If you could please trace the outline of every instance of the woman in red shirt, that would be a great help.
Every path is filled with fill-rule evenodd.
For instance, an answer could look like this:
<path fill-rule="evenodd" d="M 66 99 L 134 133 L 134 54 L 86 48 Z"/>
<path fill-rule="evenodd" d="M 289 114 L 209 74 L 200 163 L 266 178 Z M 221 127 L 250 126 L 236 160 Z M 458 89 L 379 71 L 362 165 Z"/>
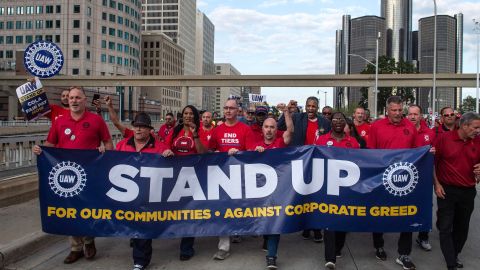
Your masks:
<path fill-rule="evenodd" d="M 202 143 L 197 132 L 200 126 L 200 116 L 198 111 L 193 105 L 187 105 L 182 111 L 183 123 L 176 126 L 173 130 L 167 137 L 165 141 L 166 146 L 169 148 L 163 152 L 163 156 L 166 157 L 177 155 L 178 156 L 182 156 L 194 154 L 199 154 L 207 152 L 207 148 Z M 193 243 L 194 245 L 194 237 L 185 237 L 181 239 L 180 250 L 180 260 L 184 261 L 190 259 L 194 254 Z"/>
<path fill-rule="evenodd" d="M 347 124 L 345 115 L 339 111 L 332 114 L 331 127 L 331 131 L 328 133 L 318 137 L 314 144 L 317 145 L 332 147 L 351 148 L 361 148 L 357 140 L 344 131 Z M 336 257 L 341 257 L 341 250 L 345 244 L 346 232 L 335 231 L 329 230 L 325 230 L 324 236 L 325 248 L 325 258 L 326 262 L 325 267 L 328 269 L 335 269 Z"/>

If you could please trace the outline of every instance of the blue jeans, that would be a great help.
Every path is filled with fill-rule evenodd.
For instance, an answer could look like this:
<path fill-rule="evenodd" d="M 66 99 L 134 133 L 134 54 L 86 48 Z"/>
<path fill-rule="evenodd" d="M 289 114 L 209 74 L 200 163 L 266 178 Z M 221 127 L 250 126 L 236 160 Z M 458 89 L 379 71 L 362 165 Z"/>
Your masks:
<path fill-rule="evenodd" d="M 194 255 L 194 251 L 193 247 L 195 238 L 193 237 L 185 237 L 181 239 L 180 248 L 180 255 L 190 256 L 190 257 Z"/>
<path fill-rule="evenodd" d="M 277 257 L 277 253 L 280 237 L 280 235 L 279 234 L 275 234 L 273 235 L 265 235 L 267 242 L 267 257 Z"/>

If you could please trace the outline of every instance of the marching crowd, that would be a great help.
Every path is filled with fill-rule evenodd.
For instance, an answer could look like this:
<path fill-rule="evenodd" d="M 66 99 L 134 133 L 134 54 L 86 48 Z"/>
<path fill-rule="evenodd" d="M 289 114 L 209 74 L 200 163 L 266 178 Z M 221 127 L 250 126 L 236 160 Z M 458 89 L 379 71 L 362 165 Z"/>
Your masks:
<path fill-rule="evenodd" d="M 200 111 L 190 104 L 183 108 L 181 117 L 176 120 L 171 112 L 165 116 L 165 123 L 155 132 L 148 114 L 140 111 L 135 117 L 131 129 L 120 122 L 113 107 L 111 98 L 107 96 L 103 98 L 107 106 L 111 120 L 124 137 L 115 147 L 117 151 L 156 153 L 168 157 L 215 152 L 226 152 L 231 156 L 240 151 L 253 151 L 262 152 L 270 149 L 290 146 L 313 145 L 350 148 L 391 149 L 413 148 L 428 145 L 435 157 L 435 163 L 433 183 L 438 205 L 436 225 L 440 235 L 440 246 L 448 269 L 464 268 L 459 256 L 468 237 L 469 221 L 474 208 L 475 188 L 480 178 L 480 115 L 471 112 L 458 116 L 451 107 L 441 108 L 439 122 L 431 130 L 423 117 L 422 107 L 414 104 L 408 105 L 408 112 L 404 115 L 404 104 L 400 97 L 392 96 L 387 100 L 386 117 L 379 119 L 370 119 L 369 110 L 357 106 L 352 116 L 334 110 L 326 105 L 319 114 L 319 100 L 315 97 L 307 98 L 304 112 L 300 111 L 297 101 L 292 100 L 287 104 L 281 103 L 276 106 L 281 115 L 275 115 L 265 106 L 242 108 L 236 99 L 229 99 L 224 103 L 222 119 L 214 119 L 211 111 Z M 115 150 L 106 124 L 100 115 L 88 111 L 86 94 L 81 87 L 73 87 L 61 93 L 61 106 L 53 106 L 50 115 L 53 124 L 43 146 L 70 149 L 84 149 Z M 341 257 L 347 232 L 311 228 L 302 232 L 303 238 L 325 243 L 325 269 L 335 269 L 337 258 Z M 93 237 L 71 237 L 71 251 L 63 262 L 67 264 L 73 263 L 81 258 L 92 259 L 97 254 Z M 152 255 L 152 239 L 132 239 L 134 270 L 144 269 L 149 265 Z M 410 257 L 414 235 L 410 232 L 400 232 L 398 240 L 398 254 L 395 261 L 405 269 L 417 269 Z M 267 251 L 266 262 L 268 269 L 275 269 L 280 235 L 264 235 L 263 248 Z M 218 250 L 212 258 L 224 261 L 230 254 L 230 243 L 242 241 L 240 237 L 219 236 Z M 180 243 L 180 260 L 190 260 L 194 255 L 194 237 L 184 237 Z M 375 257 L 380 260 L 387 260 L 382 232 L 374 232 L 372 236 Z M 423 249 L 429 251 L 432 247 L 429 241 L 429 232 L 419 232 L 415 242 Z M 33 146 L 34 154 L 41 155 L 41 146 Z M 101 101 L 96 99 L 95 104 L 99 109 Z"/>

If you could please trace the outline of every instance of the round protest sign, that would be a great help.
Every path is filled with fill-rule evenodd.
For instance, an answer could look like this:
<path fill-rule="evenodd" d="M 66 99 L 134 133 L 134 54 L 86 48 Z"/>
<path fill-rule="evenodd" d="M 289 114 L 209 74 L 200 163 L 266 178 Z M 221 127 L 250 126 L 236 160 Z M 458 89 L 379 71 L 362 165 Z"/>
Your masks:
<path fill-rule="evenodd" d="M 24 56 L 24 64 L 27 71 L 33 75 L 38 77 L 45 78 L 51 77 L 57 74 L 61 69 L 63 65 L 64 59 L 63 54 L 59 47 L 55 44 L 51 42 L 43 41 L 36 41 L 28 46 L 25 51 Z"/>

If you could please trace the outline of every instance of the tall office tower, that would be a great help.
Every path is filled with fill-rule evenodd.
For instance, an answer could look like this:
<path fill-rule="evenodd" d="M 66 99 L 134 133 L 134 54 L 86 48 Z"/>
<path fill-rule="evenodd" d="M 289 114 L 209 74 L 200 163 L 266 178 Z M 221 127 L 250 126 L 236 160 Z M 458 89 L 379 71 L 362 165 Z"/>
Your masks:
<path fill-rule="evenodd" d="M 241 87 L 216 87 L 215 97 L 214 112 L 218 112 L 219 114 L 223 115 L 223 106 L 227 99 L 231 96 L 241 97 Z M 229 63 L 216 63 L 215 65 L 216 75 L 242 75 L 234 66 Z"/>
<path fill-rule="evenodd" d="M 215 75 L 214 52 L 214 41 L 215 27 L 213 24 L 205 14 L 198 10 L 197 9 L 196 18 L 196 33 L 195 56 L 195 75 Z M 191 87 L 189 92 L 188 103 L 200 109 L 204 109 L 209 111 L 213 111 L 215 88 L 213 87 Z"/>
<path fill-rule="evenodd" d="M 395 58 L 397 62 L 401 59 L 405 61 L 410 61 L 412 57 L 411 52 L 411 46 L 412 18 L 412 0 L 381 0 L 381 17 L 385 18 L 386 26 L 387 56 Z"/>
<path fill-rule="evenodd" d="M 446 15 L 437 15 L 437 73 L 454 73 L 461 72 L 462 42 L 462 34 L 459 33 L 463 27 L 461 21 L 462 15 L 458 14 L 457 16 L 453 17 Z M 434 35 L 434 16 L 422 18 L 419 21 L 418 43 L 419 73 L 433 73 Z M 458 100 L 462 98 L 457 96 L 456 88 L 439 88 L 436 89 L 436 109 L 440 110 L 441 107 L 449 106 L 457 108 L 461 105 Z M 424 108 L 432 107 L 432 88 L 420 88 L 418 95 L 418 103 Z"/>
<path fill-rule="evenodd" d="M 360 74 L 366 67 L 368 63 L 365 59 L 369 60 L 371 62 L 376 62 L 376 42 L 380 32 L 379 47 L 379 56 L 385 55 L 386 43 L 384 38 L 380 38 L 385 36 L 385 19 L 377 16 L 364 16 L 362 17 L 351 19 L 350 48 L 350 74 Z M 351 87 L 349 92 L 349 104 L 359 104 L 362 96 L 360 89 L 360 87 Z"/>
<path fill-rule="evenodd" d="M 143 46 L 142 51 L 142 75 L 163 75 L 168 76 L 184 74 L 184 58 L 185 50 L 177 44 L 173 42 L 171 38 L 162 33 L 156 32 L 142 32 L 142 39 Z M 142 87 L 142 94 L 140 99 L 141 109 L 149 113 L 150 117 L 154 120 L 165 119 L 166 113 L 171 112 L 175 115 L 182 110 L 182 91 L 181 87 L 171 87 L 160 86 L 156 87 Z M 161 109 L 153 112 L 150 107 L 156 103 L 160 104 Z"/>
<path fill-rule="evenodd" d="M 101 76 L 139 74 L 140 44 L 141 2 L 137 0 L 99 1 L 81 0 L 77 1 L 63 0 L 46 0 L 40 1 L 26 0 L 2 1 L 0 5 L 0 74 L 5 75 L 13 75 L 18 72 L 22 73 L 23 65 L 23 53 L 27 46 L 34 41 L 39 40 L 53 41 L 60 47 L 64 54 L 65 61 L 60 74 L 64 75 Z M 10 88 L 0 92 L 4 97 L 0 99 L 0 106 L 9 110 L 0 110 L 0 119 L 10 119 L 18 114 L 18 102 Z M 126 111 L 134 111 L 138 109 L 138 103 L 139 89 L 118 87 L 100 90 L 121 92 L 127 99 L 119 98 Z M 86 89 L 89 96 L 91 89 Z"/>
<path fill-rule="evenodd" d="M 342 29 L 336 31 L 336 55 L 335 70 L 335 74 L 349 74 L 349 56 L 348 58 L 350 43 L 350 25 L 351 15 L 343 15 L 342 20 Z M 346 108 L 348 105 L 349 87 L 334 87 L 334 106 L 337 108 Z"/>
<path fill-rule="evenodd" d="M 174 42 L 178 44 L 185 49 L 185 75 L 191 75 L 195 74 L 195 58 L 196 4 L 196 0 L 142 0 L 142 31 L 153 32 L 161 32 L 172 38 Z"/>

